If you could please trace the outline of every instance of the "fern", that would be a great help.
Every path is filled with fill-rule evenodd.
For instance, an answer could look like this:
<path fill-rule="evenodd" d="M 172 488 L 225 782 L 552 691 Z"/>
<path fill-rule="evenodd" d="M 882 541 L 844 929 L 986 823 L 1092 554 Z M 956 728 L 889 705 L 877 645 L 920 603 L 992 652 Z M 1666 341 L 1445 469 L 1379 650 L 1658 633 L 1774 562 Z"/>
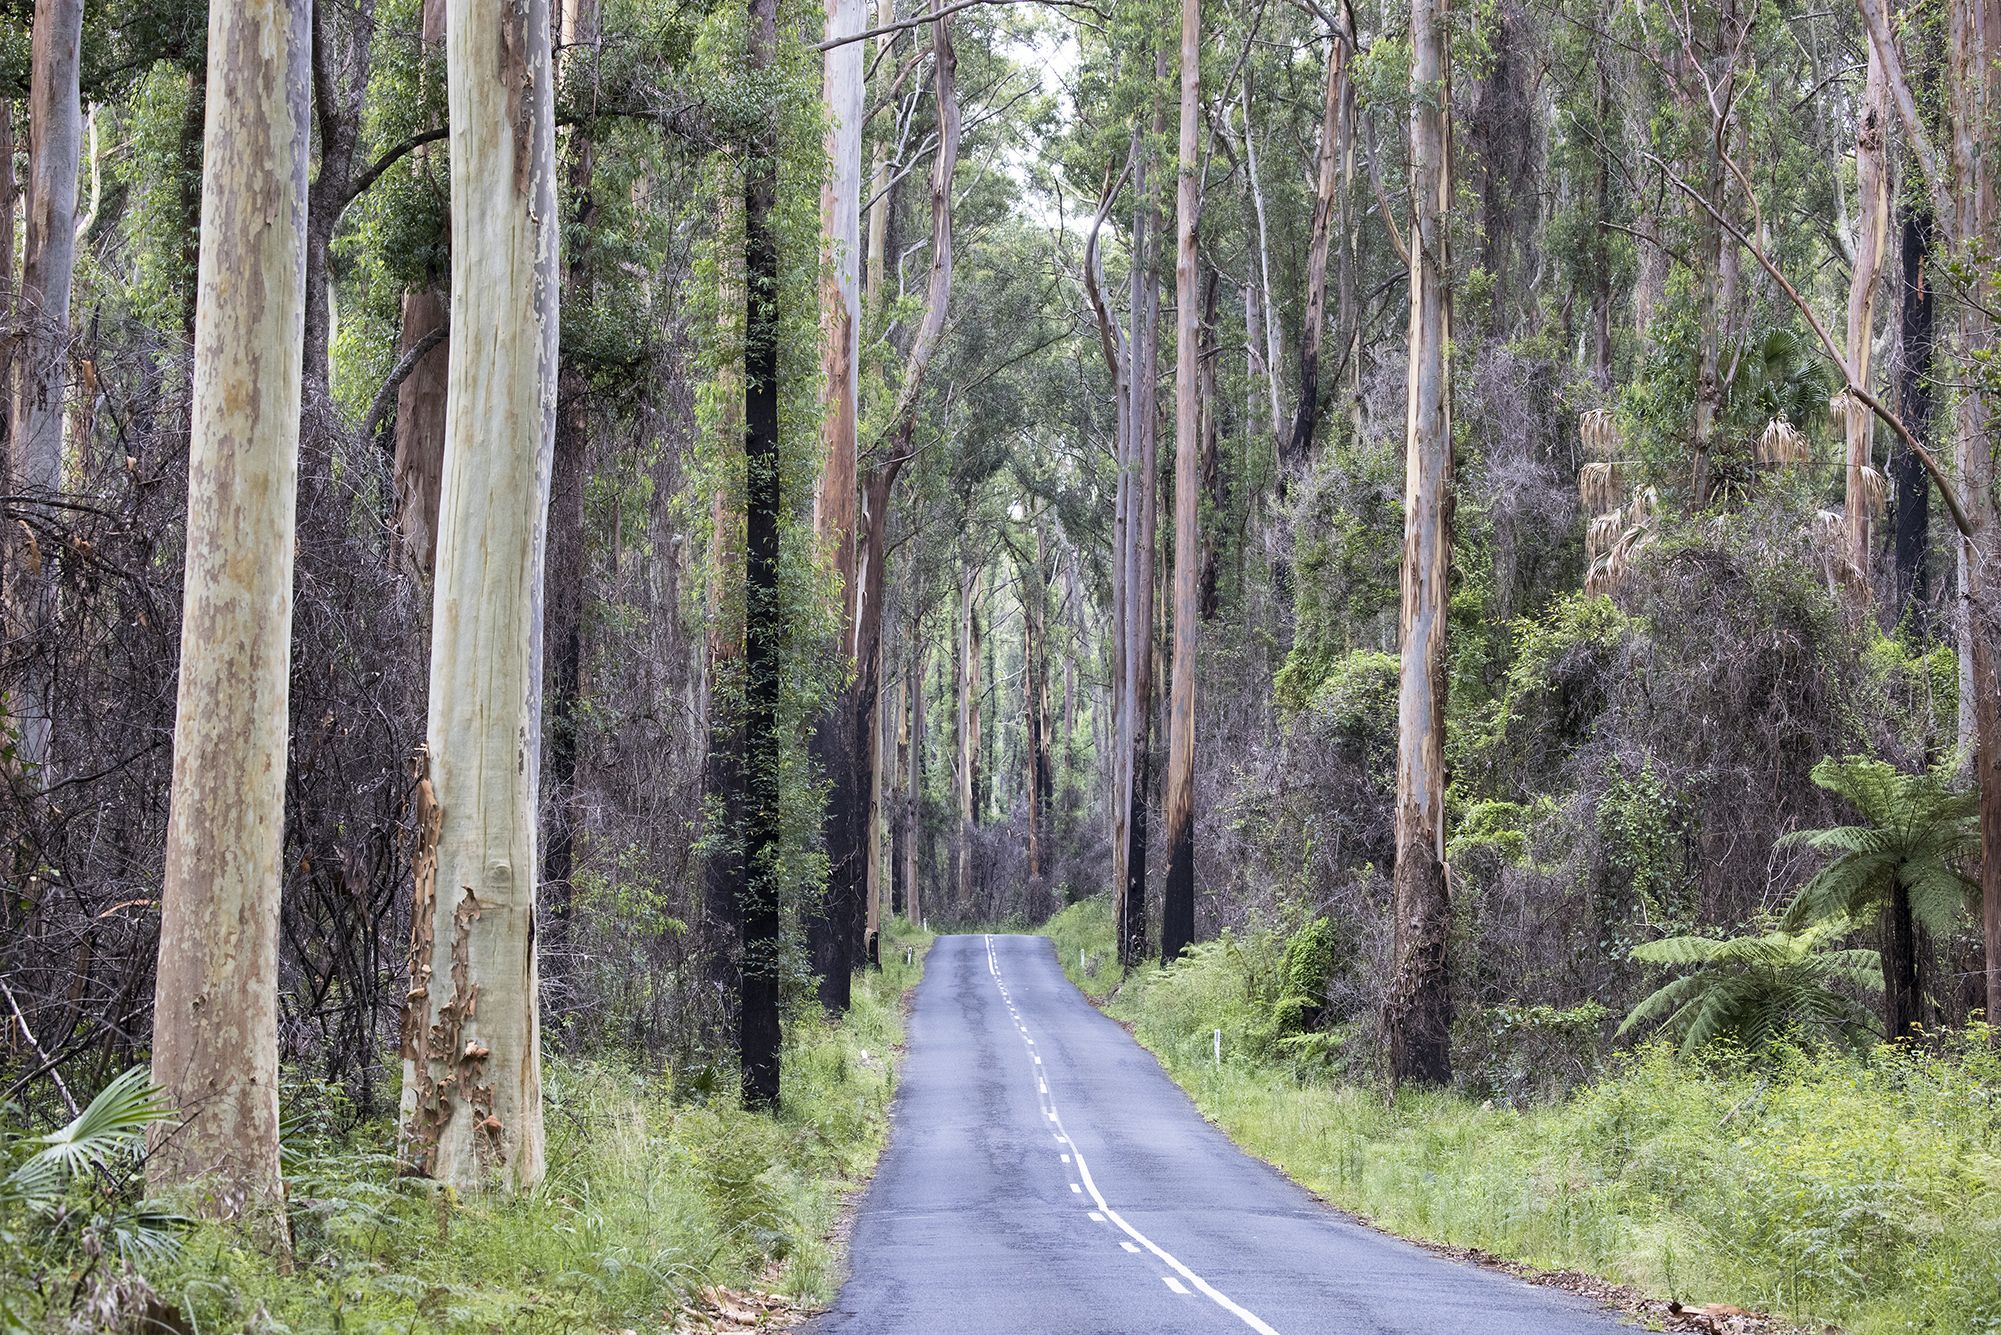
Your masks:
<path fill-rule="evenodd" d="M 1807 847 L 1831 859 L 1802 888 L 1782 922 L 1794 930 L 1816 921 L 1838 918 L 1865 921 L 1881 911 L 1897 883 L 1906 891 L 1913 919 L 1933 935 L 1944 936 L 1956 929 L 1977 887 L 1963 869 L 1978 852 L 1977 794 L 1956 789 L 1944 769 L 1911 776 L 1875 759 L 1823 759 L 1812 771 L 1813 782 L 1853 806 L 1867 824 L 1794 832 L 1780 843 Z"/>
<path fill-rule="evenodd" d="M 1882 988 L 1877 951 L 1828 948 L 1852 927 L 1847 919 L 1832 919 L 1795 932 L 1783 930 L 1724 939 L 1683 935 L 1635 947 L 1633 959 L 1688 971 L 1639 1002 L 1618 1029 L 1619 1036 L 1652 1024 L 1690 1053 L 1726 1038 L 1750 1053 L 1766 1050 L 1783 1040 L 1799 1037 L 1855 1044 L 1873 1035 L 1872 1016 L 1839 988 Z"/>

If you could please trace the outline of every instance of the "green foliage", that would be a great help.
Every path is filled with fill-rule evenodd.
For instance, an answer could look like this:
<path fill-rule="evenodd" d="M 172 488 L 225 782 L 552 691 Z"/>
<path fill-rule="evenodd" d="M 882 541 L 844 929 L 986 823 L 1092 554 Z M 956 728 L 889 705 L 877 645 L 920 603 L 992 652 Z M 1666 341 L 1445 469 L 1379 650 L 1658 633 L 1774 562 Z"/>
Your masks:
<path fill-rule="evenodd" d="M 1949 764 L 1920 774 L 1904 774 L 1884 762 L 1865 757 L 1822 760 L 1811 773 L 1815 783 L 1854 807 L 1866 824 L 1794 832 L 1780 843 L 1803 845 L 1832 859 L 1805 884 L 1784 917 L 1788 928 L 1838 918 L 1865 922 L 1886 904 L 1893 884 L 1900 884 L 1908 895 L 1913 918 L 1936 937 L 1947 937 L 1958 927 L 1977 892 L 1977 883 L 1963 870 L 1979 853 L 1978 794 L 1958 787 Z"/>
<path fill-rule="evenodd" d="M 1205 1112 L 1248 1151 L 1278 1166 L 1323 1198 L 1393 1231 L 1558 1270 L 1583 1270 L 1687 1303 L 1727 1302 L 1863 1334 L 2001 1329 L 2001 1274 L 1995 1259 L 2001 1212 L 1992 1188 L 2001 1064 L 1981 1029 L 1940 1049 L 1775 1046 L 1755 1068 L 1722 1056 L 1683 1057 L 1665 1043 L 1647 1043 L 1568 1096 L 1519 1108 L 1451 1092 L 1404 1092 L 1387 1101 L 1375 1088 L 1331 1079 L 1281 1053 L 1257 1059 L 1231 1041 L 1256 954 L 1199 951 L 1111 1004 Z M 1589 1001 L 1571 1008 L 1497 1007 L 1486 1018 L 1520 1038 L 1577 1039 L 1609 1017 Z M 1223 1017 L 1226 1057 L 1219 1070 L 1210 1056 L 1211 1015 Z"/>
<path fill-rule="evenodd" d="M 810 1303 L 827 1300 L 838 1278 L 829 1244 L 842 1195 L 867 1174 L 887 1135 L 903 990 L 917 981 L 930 937 L 897 925 L 884 948 L 884 969 L 857 973 L 853 1009 L 836 1025 L 810 1005 L 787 1019 L 782 1111 L 745 1113 L 733 1099 L 676 1098 L 673 1076 L 607 1060 L 551 1059 L 545 1066 L 550 1173 L 534 1191 L 455 1200 L 429 1183 L 399 1176 L 386 1121 L 339 1131 L 343 1110 L 323 1089 L 296 1092 L 287 1126 L 287 1187 L 295 1258 L 293 1272 L 281 1276 L 244 1231 L 226 1223 L 200 1223 L 177 1251 L 144 1250 L 102 1228 L 105 1250 L 118 1240 L 134 1270 L 122 1292 L 152 1295 L 191 1329 L 317 1332 L 560 1332 L 659 1327 L 706 1285 L 772 1288 Z M 70 1129 L 34 1143 L 37 1162 L 128 1164 L 144 1123 L 159 1115 L 141 1070 L 120 1079 Z M 88 1240 L 72 1226 L 64 1242 L 0 1234 L 0 1277 L 8 1294 L 24 1294 L 15 1316 L 37 1329 L 57 1327 L 72 1296 L 67 1282 L 29 1293 L 22 1267 L 82 1264 Z M 13 1223 L 19 1211 L 0 1197 L 0 1225 Z M 126 1237 L 136 1236 L 138 1215 L 126 1211 Z M 912 967 L 902 964 L 905 945 L 919 957 Z M 18 1191 L 19 1169 L 0 1191 Z"/>
<path fill-rule="evenodd" d="M 1558 597 L 1538 615 L 1517 618 L 1509 625 L 1514 649 L 1490 715 L 1456 748 L 1464 753 L 1461 761 L 1510 794 L 1528 793 L 1590 739 L 1604 709 L 1620 653 L 1645 628 L 1606 597 L 1572 593 Z"/>
<path fill-rule="evenodd" d="M 1854 1046 L 1866 1043 L 1873 1033 L 1872 1016 L 1841 989 L 1881 989 L 1879 956 L 1873 949 L 1832 949 L 1833 943 L 1853 928 L 1847 919 L 1833 919 L 1813 924 L 1797 932 L 1778 930 L 1723 939 L 1681 935 L 1636 947 L 1631 955 L 1642 962 L 1689 970 L 1636 1005 L 1619 1028 L 1619 1035 L 1653 1024 L 1663 1036 L 1678 1039 L 1683 1053 L 1694 1053 L 1717 1041 L 1759 1055 L 1790 1041 L 1825 1041 Z"/>
<path fill-rule="evenodd" d="M 177 1252 L 186 1221 L 160 1204 L 140 1199 L 143 1183 L 138 1174 L 147 1129 L 172 1117 L 146 1066 L 135 1066 L 113 1080 L 63 1128 L 38 1136 L 10 1136 L 0 1125 L 0 1161 L 13 1164 L 0 1183 L 0 1330 L 31 1330 L 30 1288 L 46 1293 L 52 1283 L 76 1293 L 101 1276 L 105 1261 L 114 1258 L 125 1267 L 169 1262 Z"/>
<path fill-rule="evenodd" d="M 1694 887 L 1685 851 L 1683 806 L 1648 762 L 1635 773 L 1613 772 L 1597 807 L 1596 821 L 1609 893 L 1630 901 L 1646 921 L 1669 926 L 1689 925 L 1694 918 Z"/>

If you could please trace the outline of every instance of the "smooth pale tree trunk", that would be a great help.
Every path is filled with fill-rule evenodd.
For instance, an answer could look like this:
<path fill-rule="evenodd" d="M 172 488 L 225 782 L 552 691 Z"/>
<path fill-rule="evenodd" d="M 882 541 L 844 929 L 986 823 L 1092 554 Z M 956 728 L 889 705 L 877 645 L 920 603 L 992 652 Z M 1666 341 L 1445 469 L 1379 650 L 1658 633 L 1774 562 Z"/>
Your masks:
<path fill-rule="evenodd" d="M 909 787 L 912 736 L 910 712 L 914 673 L 907 668 L 900 676 L 896 701 L 893 772 L 889 786 L 896 790 L 891 799 L 895 804 L 890 816 L 892 845 L 890 854 L 892 862 L 889 913 L 893 915 L 906 915 L 909 911 L 910 880 L 908 856 L 915 834 L 908 822 L 908 809 L 903 796 Z"/>
<path fill-rule="evenodd" d="M 1175 547 L 1172 605 L 1172 661 L 1169 697 L 1168 762 L 1164 799 L 1167 869 L 1163 892 L 1162 959 L 1169 964 L 1194 940 L 1194 808 L 1195 667 L 1199 577 L 1202 555 L 1199 530 L 1201 430 L 1199 394 L 1200 350 L 1197 242 L 1201 0 L 1181 0 L 1179 139 L 1177 162 Z"/>
<path fill-rule="evenodd" d="M 1868 385 L 1875 300 L 1887 247 L 1889 214 L 1889 181 L 1885 155 L 1888 107 L 1884 65 L 1879 53 L 1871 46 L 1856 145 L 1856 171 L 1860 204 L 1848 302 L 1846 351 L 1849 377 L 1855 385 Z M 1858 598 L 1868 600 L 1870 561 L 1870 514 L 1865 471 L 1870 465 L 1874 415 L 1862 401 L 1845 396 L 1846 465 L 1844 523 L 1846 557 L 1853 570 Z"/>
<path fill-rule="evenodd" d="M 452 201 L 452 341 L 433 613 L 427 763 L 434 818 L 420 833 L 418 890 L 413 916 L 411 1000 L 405 1016 L 402 1151 L 408 1168 L 460 1189 L 532 1187 L 544 1174 L 536 912 L 542 723 L 545 528 L 550 494 L 558 369 L 558 264 L 551 24 L 548 0 L 449 0 L 447 43 Z"/>
<path fill-rule="evenodd" d="M 744 879 L 739 899 L 744 958 L 739 1037 L 742 1101 L 748 1107 L 777 1108 L 780 1099 L 781 1060 L 780 985 L 783 964 L 779 868 L 782 846 L 780 771 L 783 749 L 780 713 L 782 656 L 788 632 L 779 585 L 782 508 L 779 391 L 779 255 L 777 235 L 777 105 L 768 102 L 745 176 L 744 237 L 746 307 L 743 424 L 746 487 L 745 524 L 745 616 Z M 765 77 L 777 59 L 777 0 L 749 0 L 749 66 L 756 80 Z"/>
<path fill-rule="evenodd" d="M 1971 715 L 1971 754 L 1981 801 L 1982 856 L 1980 870 L 1988 1020 L 2001 1018 L 2001 672 L 2001 645 L 1996 644 L 1998 614 L 1991 606 L 1997 524 L 1991 419 L 1998 405 L 1977 384 L 1959 397 L 1956 451 L 1965 502 L 1977 538 L 1960 543 L 1962 720 Z M 2001 109 L 2001 0 L 1952 0 L 1948 32 L 1953 175 L 1956 181 L 1954 241 L 1961 245 L 1990 244 L 2001 221 L 2001 175 L 1993 160 L 1992 126 Z M 1969 305 L 1961 314 L 1962 357 L 1994 350 L 1998 323 L 1988 310 Z"/>
<path fill-rule="evenodd" d="M 0 330 L 10 329 L 15 318 L 16 270 L 16 210 L 21 197 L 15 172 L 16 128 L 11 99 L 0 99 Z M 13 338 L 0 335 L 0 416 L 11 423 L 11 405 L 13 398 Z M 0 538 L 0 577 L 4 577 L 5 559 L 4 538 Z M 0 585 L 0 600 L 4 600 L 4 585 Z"/>
<path fill-rule="evenodd" d="M 1346 43 L 1339 33 L 1330 36 L 1319 149 L 1316 166 L 1316 191 L 1309 242 L 1307 304 L 1300 348 L 1300 392 L 1280 477 L 1303 466 L 1310 453 L 1320 414 L 1319 364 L 1325 339 L 1328 261 L 1343 153 L 1341 111 L 1346 83 Z"/>
<path fill-rule="evenodd" d="M 37 0 L 33 17 L 29 101 L 27 206 L 18 318 L 20 331 L 12 352 L 15 375 L 8 440 L 11 463 L 10 490 L 34 503 L 52 500 L 62 488 L 63 436 L 72 279 L 75 266 L 75 226 L 83 119 L 79 88 L 82 0 Z M 51 755 L 52 640 L 56 613 L 54 552 L 15 528 L 6 538 L 11 547 L 7 596 L 10 638 L 30 649 L 15 682 L 10 704 L 17 764 L 34 773 L 34 787 L 47 788 Z"/>
<path fill-rule="evenodd" d="M 242 0 L 210 7 L 207 111 L 199 256 L 182 639 L 154 1019 L 153 1078 L 186 1120 L 155 1132 L 146 1171 L 154 1187 L 196 1183 L 203 1208 L 225 1215 L 256 1214 L 281 1246 L 286 1235 L 279 1164 L 277 1003 L 279 926 L 304 305 L 310 37 L 308 0 Z"/>
<path fill-rule="evenodd" d="M 1285 451 L 1287 435 L 1281 404 L 1279 373 L 1281 357 L 1277 311 L 1272 301 L 1267 213 L 1260 177 L 1251 109 L 1250 79 L 1247 72 L 1240 86 L 1240 107 L 1244 122 L 1244 138 L 1247 172 L 1256 225 L 1258 276 L 1256 284 L 1246 283 L 1246 299 L 1261 309 L 1264 346 L 1262 358 L 1257 355 L 1257 321 L 1247 314 L 1247 342 L 1255 362 L 1261 360 L 1266 385 L 1274 449 L 1282 455 Z"/>
<path fill-rule="evenodd" d="M 874 928 L 874 905 L 868 901 L 872 754 L 877 750 L 866 734 L 876 710 L 873 701 L 860 698 L 864 684 L 856 678 L 857 578 L 859 266 L 865 42 L 851 40 L 826 51 L 823 86 L 827 172 L 822 184 L 819 300 L 822 385 L 821 465 L 814 498 L 814 536 L 841 589 L 842 607 L 837 652 L 848 671 L 848 680 L 827 706 L 813 736 L 814 757 L 830 783 L 822 829 L 829 871 L 821 910 L 809 919 L 808 934 L 822 1005 L 837 1013 L 850 1005 L 855 938 Z M 831 42 L 863 30 L 866 0 L 826 0 L 825 37 Z"/>
<path fill-rule="evenodd" d="M 1410 16 L 1413 53 L 1410 146 L 1412 189 L 1409 352 L 1404 549 L 1402 558 L 1394 883 L 1394 967 L 1385 1013 L 1391 1076 L 1398 1083 L 1442 1084 L 1450 1080 L 1448 945 L 1451 916 L 1444 860 L 1444 733 L 1446 690 L 1447 583 L 1453 510 L 1448 213 L 1452 199 L 1447 0 L 1413 0 Z"/>

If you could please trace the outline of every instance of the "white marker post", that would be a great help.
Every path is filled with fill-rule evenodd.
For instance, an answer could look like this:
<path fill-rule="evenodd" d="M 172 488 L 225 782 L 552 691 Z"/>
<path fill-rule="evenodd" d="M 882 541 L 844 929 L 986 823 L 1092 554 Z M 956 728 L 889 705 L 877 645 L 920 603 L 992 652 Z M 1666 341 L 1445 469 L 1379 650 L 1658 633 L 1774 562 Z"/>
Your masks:
<path fill-rule="evenodd" d="M 1081 974 L 1087 971 L 1085 950 L 1080 948 L 1079 953 L 1079 968 Z"/>
<path fill-rule="evenodd" d="M 1215 1068 L 1220 1071 L 1221 1035 L 1220 1028 L 1213 1030 L 1213 1057 Z"/>

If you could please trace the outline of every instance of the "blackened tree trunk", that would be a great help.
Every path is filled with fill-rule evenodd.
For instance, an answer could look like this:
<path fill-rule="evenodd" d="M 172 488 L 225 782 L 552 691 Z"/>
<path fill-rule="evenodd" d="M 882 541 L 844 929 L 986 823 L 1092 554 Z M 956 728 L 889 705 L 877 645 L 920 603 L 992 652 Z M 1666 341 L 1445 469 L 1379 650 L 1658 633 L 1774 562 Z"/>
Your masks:
<path fill-rule="evenodd" d="M 1892 876 L 1888 901 L 1884 907 L 1882 919 L 1881 967 L 1884 981 L 1885 1035 L 1892 1039 L 1909 1036 L 1917 1032 L 1922 1021 L 1915 924 L 1908 892 L 1900 880 Z"/>
<path fill-rule="evenodd" d="M 1926 268 L 1932 245 L 1931 212 L 1921 193 L 1913 190 L 1904 196 L 1900 221 L 1902 235 L 1901 366 L 1899 385 L 1899 410 L 1905 425 L 1919 441 L 1930 444 L 1932 417 L 1931 375 L 1935 324 L 1933 295 Z M 1928 543 L 1930 480 L 1921 459 L 1899 440 L 1890 468 L 1895 487 L 1894 542 L 1893 558 L 1898 616 L 1920 618 L 1914 628 L 1922 634 L 1930 629 L 1922 623 L 1929 585 L 1926 564 Z"/>
<path fill-rule="evenodd" d="M 782 739 L 779 712 L 781 660 L 786 634 L 779 582 L 781 495 L 778 380 L 779 260 L 775 228 L 777 135 L 775 120 L 767 120 L 747 165 L 745 183 L 745 272 L 746 318 L 743 427 L 746 476 L 744 788 L 745 842 L 739 897 L 743 963 L 739 1040 L 744 1105 L 775 1109 L 780 1097 L 780 992 L 781 956 L 778 865 L 781 852 L 780 773 Z M 776 0 L 750 0 L 749 66 L 757 77 L 772 68 L 776 51 Z"/>

